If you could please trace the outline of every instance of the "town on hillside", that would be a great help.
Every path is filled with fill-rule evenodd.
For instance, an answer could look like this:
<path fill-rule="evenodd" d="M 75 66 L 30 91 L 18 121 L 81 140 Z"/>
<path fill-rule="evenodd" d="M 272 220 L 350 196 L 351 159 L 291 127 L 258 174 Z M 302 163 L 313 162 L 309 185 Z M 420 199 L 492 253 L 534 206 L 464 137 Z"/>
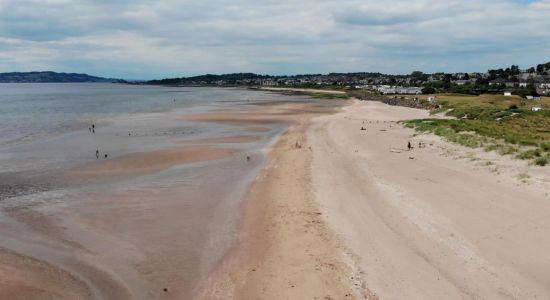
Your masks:
<path fill-rule="evenodd" d="M 280 76 L 260 75 L 252 73 L 239 73 L 220 75 L 207 74 L 199 76 L 175 78 L 148 81 L 149 84 L 175 85 L 255 86 L 278 87 L 324 88 L 349 89 L 365 89 L 377 91 L 383 94 L 422 94 L 445 93 L 456 93 L 476 95 L 490 93 L 494 94 L 517 95 L 524 97 L 537 97 L 543 95 L 550 95 L 550 62 L 526 69 L 521 69 L 516 65 L 503 69 L 489 70 L 484 73 L 477 72 L 469 73 L 437 73 L 429 74 L 418 71 L 413 72 L 408 75 L 393 75 L 365 72 L 349 73 L 309 74 L 304 75 Z"/>

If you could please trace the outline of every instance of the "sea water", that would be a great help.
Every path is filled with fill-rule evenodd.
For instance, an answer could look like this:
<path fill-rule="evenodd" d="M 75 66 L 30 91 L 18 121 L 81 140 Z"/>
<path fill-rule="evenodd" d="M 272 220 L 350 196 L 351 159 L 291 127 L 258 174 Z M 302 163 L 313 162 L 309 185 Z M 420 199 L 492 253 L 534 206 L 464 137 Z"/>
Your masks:
<path fill-rule="evenodd" d="M 181 115 L 216 110 L 227 111 L 244 108 L 254 102 L 283 100 L 296 101 L 300 98 L 244 89 L 187 87 L 173 87 L 100 83 L 32 83 L 14 84 L 0 84 L 0 200 L 19 195 L 43 191 L 67 184 L 66 180 L 57 180 L 54 174 L 68 168 L 97 160 L 96 149 L 103 157 L 113 158 L 130 153 L 150 151 L 166 147 L 178 139 L 204 138 L 239 134 L 240 127 L 223 124 L 182 121 Z M 264 135 L 276 135 L 277 130 L 264 133 Z"/>
<path fill-rule="evenodd" d="M 189 295 L 212 270 L 232 245 L 239 216 L 239 206 L 251 183 L 262 167 L 265 159 L 263 150 L 286 128 L 285 124 L 262 124 L 264 130 L 250 130 L 249 126 L 234 124 L 186 121 L 182 116 L 206 112 L 254 109 L 254 105 L 276 101 L 311 101 L 309 97 L 283 95 L 255 90 L 228 88 L 172 87 L 94 83 L 0 84 L 0 237 L 0 247 L 39 260 L 74 274 L 101 298 L 106 290 L 106 280 L 123 290 L 129 290 L 135 299 L 151 299 L 170 283 L 170 288 L 179 287 L 185 290 L 181 295 Z M 173 166 L 145 174 L 105 178 L 79 179 L 68 175 L 73 169 L 130 154 L 181 146 L 198 139 L 222 137 L 253 134 L 258 140 L 246 143 L 220 144 L 211 146 L 238 149 L 236 153 L 226 158 Z M 42 217 L 38 219 L 17 217 L 28 214 Z M 143 272 L 143 268 L 152 268 L 150 272 Z M 93 123 L 95 132 L 90 132 Z"/>

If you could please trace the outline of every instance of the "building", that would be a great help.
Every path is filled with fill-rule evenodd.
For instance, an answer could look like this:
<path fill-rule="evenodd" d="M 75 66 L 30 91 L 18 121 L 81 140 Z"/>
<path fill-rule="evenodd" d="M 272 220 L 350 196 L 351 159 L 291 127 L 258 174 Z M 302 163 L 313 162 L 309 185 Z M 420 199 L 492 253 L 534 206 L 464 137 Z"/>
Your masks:
<path fill-rule="evenodd" d="M 512 96 L 512 92 L 506 91 L 508 92 L 504 92 L 504 96 L 509 96 L 507 97 Z"/>
<path fill-rule="evenodd" d="M 380 86 L 376 89 L 383 94 L 422 94 L 422 88 L 418 87 L 411 87 L 391 86 Z"/>

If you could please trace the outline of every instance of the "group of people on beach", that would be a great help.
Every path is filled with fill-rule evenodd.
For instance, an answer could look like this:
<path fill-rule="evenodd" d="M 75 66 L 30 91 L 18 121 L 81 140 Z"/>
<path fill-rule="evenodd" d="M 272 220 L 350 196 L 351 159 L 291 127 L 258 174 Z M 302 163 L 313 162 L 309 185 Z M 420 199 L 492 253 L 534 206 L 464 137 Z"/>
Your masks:
<path fill-rule="evenodd" d="M 89 130 L 90 132 L 95 134 L 95 124 L 92 124 L 90 128 L 89 126 Z M 96 159 L 99 159 L 100 155 L 99 147 L 96 147 L 96 153 L 95 151 Z M 104 158 L 108 158 L 108 154 L 105 153 L 104 156 Z"/>
<path fill-rule="evenodd" d="M 408 141 L 407 146 L 408 150 L 410 151 L 414 148 L 411 142 L 412 141 Z M 420 141 L 419 140 L 418 147 L 419 148 L 425 148 L 426 144 Z M 360 130 L 362 131 L 366 131 L 368 129 L 364 126 L 361 126 Z M 362 124 L 365 124 L 365 121 L 363 121 Z M 371 123 L 370 121 L 369 123 Z M 391 128 L 391 125 L 390 126 Z"/>
<path fill-rule="evenodd" d="M 99 147 L 96 147 L 96 159 L 99 159 L 100 154 L 99 149 Z M 108 154 L 105 153 L 104 156 L 104 158 L 108 158 Z"/>
<path fill-rule="evenodd" d="M 418 146 L 419 150 L 421 148 L 425 148 L 426 146 L 426 144 L 420 141 L 419 140 Z M 411 143 L 410 141 L 409 141 L 407 146 L 409 151 L 413 149 L 414 149 L 414 148 Z"/>

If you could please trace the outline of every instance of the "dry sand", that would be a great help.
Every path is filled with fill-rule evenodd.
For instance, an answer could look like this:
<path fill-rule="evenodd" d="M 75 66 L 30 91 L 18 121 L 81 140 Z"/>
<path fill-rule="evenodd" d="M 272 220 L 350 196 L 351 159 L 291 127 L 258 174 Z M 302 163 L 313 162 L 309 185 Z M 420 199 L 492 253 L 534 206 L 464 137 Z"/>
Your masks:
<path fill-rule="evenodd" d="M 550 299 L 550 219 L 548 190 L 550 177 L 549 168 L 521 166 L 521 170 L 537 174 L 541 184 L 524 184 L 508 172 L 497 174 L 490 167 L 480 168 L 478 164 L 447 154 L 446 149 L 461 150 L 435 137 L 413 136 L 414 132 L 394 122 L 403 119 L 427 117 L 427 111 L 398 107 L 394 107 L 375 102 L 360 102 L 356 101 L 341 113 L 316 119 L 308 135 L 313 151 L 313 187 L 324 218 L 359 259 L 359 267 L 365 274 L 366 286 L 381 299 Z M 409 139 L 416 147 L 419 141 L 429 139 L 427 148 L 405 150 Z"/>
<path fill-rule="evenodd" d="M 345 94 L 345 91 L 339 91 L 329 90 L 319 89 L 299 88 L 277 88 L 271 87 L 273 88 L 267 87 L 262 87 L 258 89 L 269 91 L 282 92 L 288 91 L 289 92 L 304 92 L 313 93 L 317 92 L 321 93 L 338 94 Z"/>
<path fill-rule="evenodd" d="M 497 174 L 489 167 L 481 167 L 474 162 L 448 154 L 448 150 L 465 151 L 433 137 L 413 137 L 413 131 L 403 127 L 394 121 L 428 116 L 426 111 L 368 102 L 327 100 L 316 103 L 273 104 L 256 108 L 248 112 L 212 113 L 185 117 L 198 121 L 230 123 L 252 128 L 275 122 L 288 123 L 289 128 L 270 149 L 266 164 L 249 191 L 241 206 L 242 217 L 236 242 L 214 271 L 195 291 L 193 298 L 208 299 L 550 299 L 550 220 L 548 190 L 548 170 L 522 166 L 521 172 L 532 172 L 538 179 L 532 183 L 520 182 L 511 170 Z M 186 228 L 188 220 L 180 220 L 178 212 L 187 206 L 175 197 L 179 192 L 162 189 L 146 195 L 139 191 L 115 198 L 105 198 L 80 208 L 85 214 L 75 217 L 65 210 L 66 220 L 58 224 L 61 228 L 49 228 L 43 219 L 36 222 L 44 230 L 80 257 L 80 264 L 71 263 L 72 256 L 64 258 L 73 271 L 91 274 L 86 283 L 49 264 L 2 251 L 0 257 L 1 297 L 17 295 L 32 299 L 76 299 L 99 295 L 107 299 L 181 299 L 190 297 L 189 287 L 178 286 L 182 279 L 194 275 L 177 272 L 185 257 L 177 250 L 192 247 L 189 242 L 178 240 L 173 234 L 182 228 L 204 234 L 199 228 Z M 101 173 L 113 163 L 130 173 L 139 172 L 140 159 L 125 159 L 91 169 Z M 144 278 L 109 279 L 109 267 L 116 269 L 137 268 Z M 167 159 L 149 158 L 148 171 L 184 162 L 176 155 L 169 154 Z M 421 138 L 429 147 L 409 151 L 405 150 L 408 139 L 416 145 Z M 159 218 L 172 224 L 160 233 L 152 226 Z M 210 158 L 227 155 L 226 149 L 216 149 Z M 339 112 L 331 115 L 342 103 L 352 103 Z M 230 138 L 224 142 L 245 141 L 249 138 Z M 161 290 L 165 284 L 170 286 L 169 293 Z M 149 199 L 166 199 L 157 204 Z M 115 221 L 124 216 L 124 223 Z M 74 240 L 62 240 L 72 236 Z"/>
<path fill-rule="evenodd" d="M 310 119 L 314 114 L 297 112 L 311 111 L 309 107 L 296 109 L 296 113 L 288 114 L 283 118 L 292 125 L 273 147 L 269 154 L 269 159 L 263 171 L 257 178 L 247 196 L 243 205 L 243 218 L 237 244 L 198 294 L 198 299 L 353 299 L 369 292 L 362 284 L 360 277 L 346 260 L 336 238 L 323 222 L 319 208 L 314 199 L 311 188 L 311 150 L 305 135 Z M 356 284 L 355 288 L 349 285 L 350 281 Z M 334 110 L 325 110 L 325 114 Z"/>
<path fill-rule="evenodd" d="M 242 224 L 238 243 L 203 288 L 198 298 L 205 299 L 532 299 L 546 299 L 550 297 L 550 222 L 548 190 L 549 174 L 548 169 L 533 167 L 501 157 L 496 163 L 507 165 L 507 172 L 494 173 L 494 166 L 483 166 L 471 159 L 473 150 L 450 144 L 432 136 L 417 136 L 396 121 L 405 119 L 428 117 L 427 111 L 386 105 L 380 103 L 354 101 L 340 113 L 294 123 L 271 150 L 268 163 L 250 191 L 243 207 L 244 220 Z M 536 181 L 524 183 L 515 176 L 518 172 L 528 172 L 537 177 Z M 428 147 L 406 151 L 409 139 L 416 147 L 419 141 L 425 142 Z M 476 153 L 482 158 L 491 154 Z"/>

